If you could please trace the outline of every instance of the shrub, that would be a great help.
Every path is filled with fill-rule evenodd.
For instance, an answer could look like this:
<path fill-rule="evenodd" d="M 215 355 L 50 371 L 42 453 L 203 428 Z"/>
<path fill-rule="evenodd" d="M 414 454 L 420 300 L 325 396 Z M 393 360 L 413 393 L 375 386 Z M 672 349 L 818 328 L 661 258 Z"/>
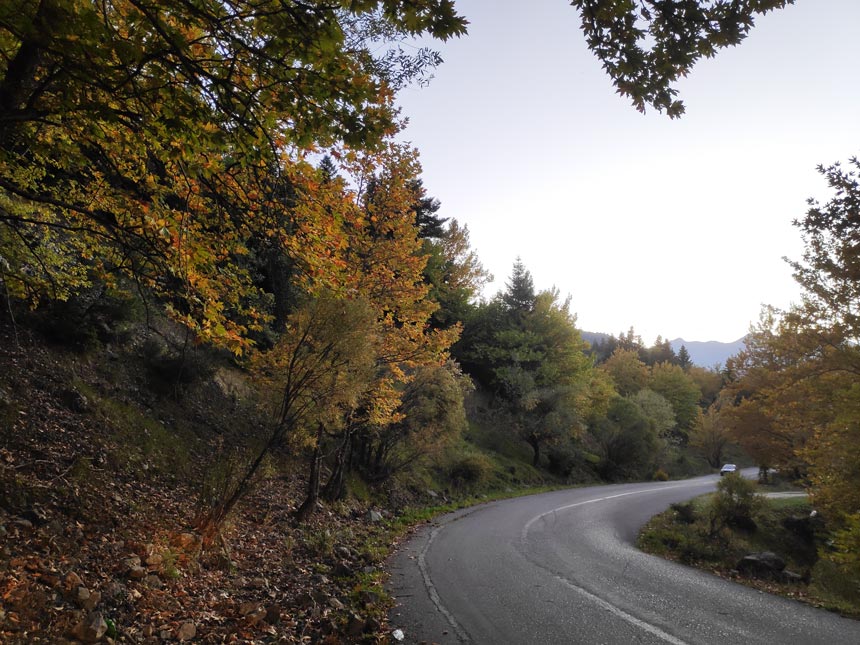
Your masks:
<path fill-rule="evenodd" d="M 471 454 L 463 457 L 453 463 L 450 469 L 449 476 L 453 483 L 458 486 L 475 486 L 485 482 L 488 478 L 492 470 L 492 465 L 488 457 L 478 454 Z"/>
<path fill-rule="evenodd" d="M 674 503 L 670 505 L 670 509 L 674 512 L 676 521 L 685 524 L 693 524 L 696 519 L 696 513 L 694 504 L 691 502 L 687 502 L 683 503 Z"/>
<path fill-rule="evenodd" d="M 653 481 L 669 481 L 669 475 L 662 468 L 658 468 L 653 475 Z"/>
<path fill-rule="evenodd" d="M 711 501 L 710 508 L 710 532 L 713 537 L 723 526 L 731 526 L 748 530 L 754 530 L 756 526 L 753 517 L 756 511 L 761 507 L 762 499 L 756 492 L 756 484 L 736 474 L 730 474 L 723 477 L 717 485 L 717 491 Z"/>

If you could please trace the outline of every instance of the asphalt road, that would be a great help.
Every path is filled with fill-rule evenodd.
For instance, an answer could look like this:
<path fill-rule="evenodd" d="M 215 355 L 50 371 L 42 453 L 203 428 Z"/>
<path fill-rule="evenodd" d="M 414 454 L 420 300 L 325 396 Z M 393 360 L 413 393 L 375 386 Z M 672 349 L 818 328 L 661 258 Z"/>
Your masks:
<path fill-rule="evenodd" d="M 766 594 L 638 551 L 632 544 L 641 525 L 670 504 L 713 490 L 718 477 L 714 475 L 678 482 L 615 485 L 567 490 L 485 504 L 446 515 L 418 531 L 389 561 L 389 590 L 398 601 L 390 616 L 391 627 L 403 631 L 405 643 L 558 644 L 566 643 L 611 644 L 615 643 L 843 645 L 860 644 L 860 623 L 786 599 Z"/>

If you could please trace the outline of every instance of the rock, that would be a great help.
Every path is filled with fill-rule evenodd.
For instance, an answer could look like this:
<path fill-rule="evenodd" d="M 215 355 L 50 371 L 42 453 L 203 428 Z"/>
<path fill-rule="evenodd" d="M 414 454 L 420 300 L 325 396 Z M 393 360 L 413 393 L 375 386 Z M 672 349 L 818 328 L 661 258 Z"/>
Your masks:
<path fill-rule="evenodd" d="M 325 575 L 321 574 L 314 574 L 311 578 L 311 582 L 318 585 L 326 585 L 330 583 L 330 581 Z"/>
<path fill-rule="evenodd" d="M 330 607 L 335 610 L 340 611 L 344 610 L 345 606 L 339 599 L 332 597 L 328 601 Z"/>
<path fill-rule="evenodd" d="M 428 496 L 434 499 L 438 498 L 438 493 L 435 491 L 431 489 L 427 489 L 427 491 L 426 491 Z"/>
<path fill-rule="evenodd" d="M 104 588 L 103 596 L 109 599 L 115 599 L 120 597 L 124 595 L 127 591 L 126 587 L 122 584 L 117 581 L 110 581 Z"/>
<path fill-rule="evenodd" d="M 367 565 L 362 568 L 362 572 L 366 574 L 371 574 L 376 573 L 377 569 L 376 567 L 371 565 Z"/>
<path fill-rule="evenodd" d="M 163 556 L 160 554 L 150 554 L 146 559 L 146 565 L 151 568 L 157 568 L 161 566 L 163 562 Z"/>
<path fill-rule="evenodd" d="M 148 587 L 155 589 L 160 589 L 163 587 L 163 583 L 159 576 L 152 574 L 145 576 L 143 581 Z"/>
<path fill-rule="evenodd" d="M 354 575 L 354 571 L 344 562 L 339 562 L 332 568 L 332 573 L 335 577 L 346 578 L 352 577 Z"/>
<path fill-rule="evenodd" d="M 383 517 L 381 513 L 375 510 L 371 509 L 367 515 L 369 521 L 375 523 L 382 521 Z"/>
<path fill-rule="evenodd" d="M 146 638 L 148 638 L 154 636 L 155 632 L 155 628 L 151 625 L 147 625 L 143 627 L 142 631 L 142 635 Z"/>
<path fill-rule="evenodd" d="M 73 598 L 74 602 L 83 609 L 89 612 L 94 610 L 101 600 L 101 593 L 89 591 L 86 587 L 80 585 L 77 589 Z"/>
<path fill-rule="evenodd" d="M 177 632 L 177 639 L 182 642 L 192 640 L 196 637 L 196 624 L 190 621 L 187 621 L 180 626 Z"/>
<path fill-rule="evenodd" d="M 782 581 L 786 583 L 793 584 L 800 584 L 804 582 L 804 579 L 802 575 L 792 571 L 788 570 L 783 570 L 781 573 Z"/>
<path fill-rule="evenodd" d="M 341 545 L 334 547 L 334 553 L 337 557 L 345 559 L 352 559 L 352 552 L 348 547 Z"/>
<path fill-rule="evenodd" d="M 63 583 L 65 589 L 70 592 L 76 592 L 78 588 L 84 586 L 83 581 L 78 574 L 71 570 L 65 577 Z"/>
<path fill-rule="evenodd" d="M 72 630 L 72 635 L 79 640 L 85 643 L 94 643 L 100 640 L 108 630 L 108 626 L 101 612 L 92 612 Z"/>
<path fill-rule="evenodd" d="M 391 633 L 392 637 L 394 640 L 399 642 L 404 640 L 405 636 L 404 632 L 400 629 L 396 629 Z"/>
<path fill-rule="evenodd" d="M 136 580 L 143 580 L 146 576 L 146 569 L 140 566 L 132 567 L 128 572 L 129 579 Z"/>
<path fill-rule="evenodd" d="M 312 596 L 308 593 L 300 593 L 295 599 L 296 605 L 300 608 L 304 609 L 313 606 L 315 602 Z"/>
<path fill-rule="evenodd" d="M 123 560 L 123 566 L 126 571 L 136 568 L 141 566 L 141 559 L 137 556 L 132 556 Z"/>
<path fill-rule="evenodd" d="M 761 552 L 745 555 L 738 563 L 736 568 L 740 574 L 761 578 L 779 578 L 781 573 L 785 567 L 785 561 L 777 555 L 771 552 Z"/>

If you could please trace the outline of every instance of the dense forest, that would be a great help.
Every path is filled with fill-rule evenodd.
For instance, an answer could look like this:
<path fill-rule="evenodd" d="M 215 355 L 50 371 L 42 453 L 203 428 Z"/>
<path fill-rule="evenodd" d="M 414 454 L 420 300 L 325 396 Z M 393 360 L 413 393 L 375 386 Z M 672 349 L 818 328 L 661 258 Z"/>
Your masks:
<path fill-rule="evenodd" d="M 764 310 L 743 351 L 717 370 L 698 366 L 660 337 L 649 347 L 631 329 L 590 347 L 576 326 L 575 304 L 554 289 L 536 290 L 529 269 L 518 259 L 500 294 L 483 297 L 488 277 L 462 223 L 445 216 L 440 202 L 423 183 L 417 151 L 396 140 L 402 124 L 395 100 L 397 90 L 422 81 L 441 61 L 433 49 L 404 49 L 396 43 L 419 36 L 443 39 L 464 35 L 467 23 L 448 0 L 313 3 L 83 2 L 8 2 L 0 11 L 0 299 L 3 308 L 0 391 L 0 636 L 19 642 L 118 639 L 218 639 L 229 631 L 370 641 L 383 625 L 373 617 L 380 553 L 357 552 L 385 509 L 388 521 L 412 507 L 537 485 L 682 477 L 712 471 L 730 457 L 780 472 L 807 486 L 832 535 L 820 555 L 855 584 L 860 578 L 860 361 L 857 160 L 821 169 L 834 197 L 796 222 L 806 251 L 792 266 L 805 299 L 790 311 Z M 622 94 L 677 118 L 684 111 L 672 85 L 698 59 L 743 39 L 757 14 L 787 3 L 774 0 L 728 16 L 702 2 L 701 15 L 647 15 L 655 47 L 647 53 L 623 6 L 596 0 L 577 2 L 587 40 Z M 253 597 L 217 611 L 231 619 L 182 622 L 183 602 L 167 610 L 162 585 L 227 584 L 220 577 L 262 566 L 238 554 L 250 541 L 289 555 L 282 591 L 261 583 L 283 608 Z M 309 588 L 335 586 L 343 578 L 344 597 L 289 605 Z M 160 626 L 140 622 L 153 607 L 165 614 Z"/>

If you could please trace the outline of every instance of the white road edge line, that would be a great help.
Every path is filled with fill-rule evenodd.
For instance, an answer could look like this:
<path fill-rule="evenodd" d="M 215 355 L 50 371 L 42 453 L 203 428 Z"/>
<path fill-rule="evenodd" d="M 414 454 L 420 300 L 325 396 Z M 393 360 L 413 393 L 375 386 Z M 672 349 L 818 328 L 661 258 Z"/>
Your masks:
<path fill-rule="evenodd" d="M 443 614 L 450 624 L 459 640 L 464 643 L 469 643 L 470 639 L 463 628 L 459 624 L 451 613 L 445 608 L 431 579 L 427 567 L 425 555 L 436 536 L 446 525 L 442 524 L 433 529 L 426 544 L 419 554 L 418 559 L 418 565 L 424 581 L 425 586 L 432 601 L 437 608 L 439 612 Z"/>
<path fill-rule="evenodd" d="M 571 589 L 579 593 L 621 619 L 673 645 L 687 645 L 685 642 L 664 631 L 658 627 L 636 617 L 557 574 L 552 576 Z M 521 532 L 521 542 L 525 545 L 529 530 L 534 523 L 547 516 L 558 512 L 590 504 L 622 497 L 683 487 L 687 484 L 678 484 L 616 494 L 565 505 L 540 514 L 529 520 L 524 526 Z"/>

